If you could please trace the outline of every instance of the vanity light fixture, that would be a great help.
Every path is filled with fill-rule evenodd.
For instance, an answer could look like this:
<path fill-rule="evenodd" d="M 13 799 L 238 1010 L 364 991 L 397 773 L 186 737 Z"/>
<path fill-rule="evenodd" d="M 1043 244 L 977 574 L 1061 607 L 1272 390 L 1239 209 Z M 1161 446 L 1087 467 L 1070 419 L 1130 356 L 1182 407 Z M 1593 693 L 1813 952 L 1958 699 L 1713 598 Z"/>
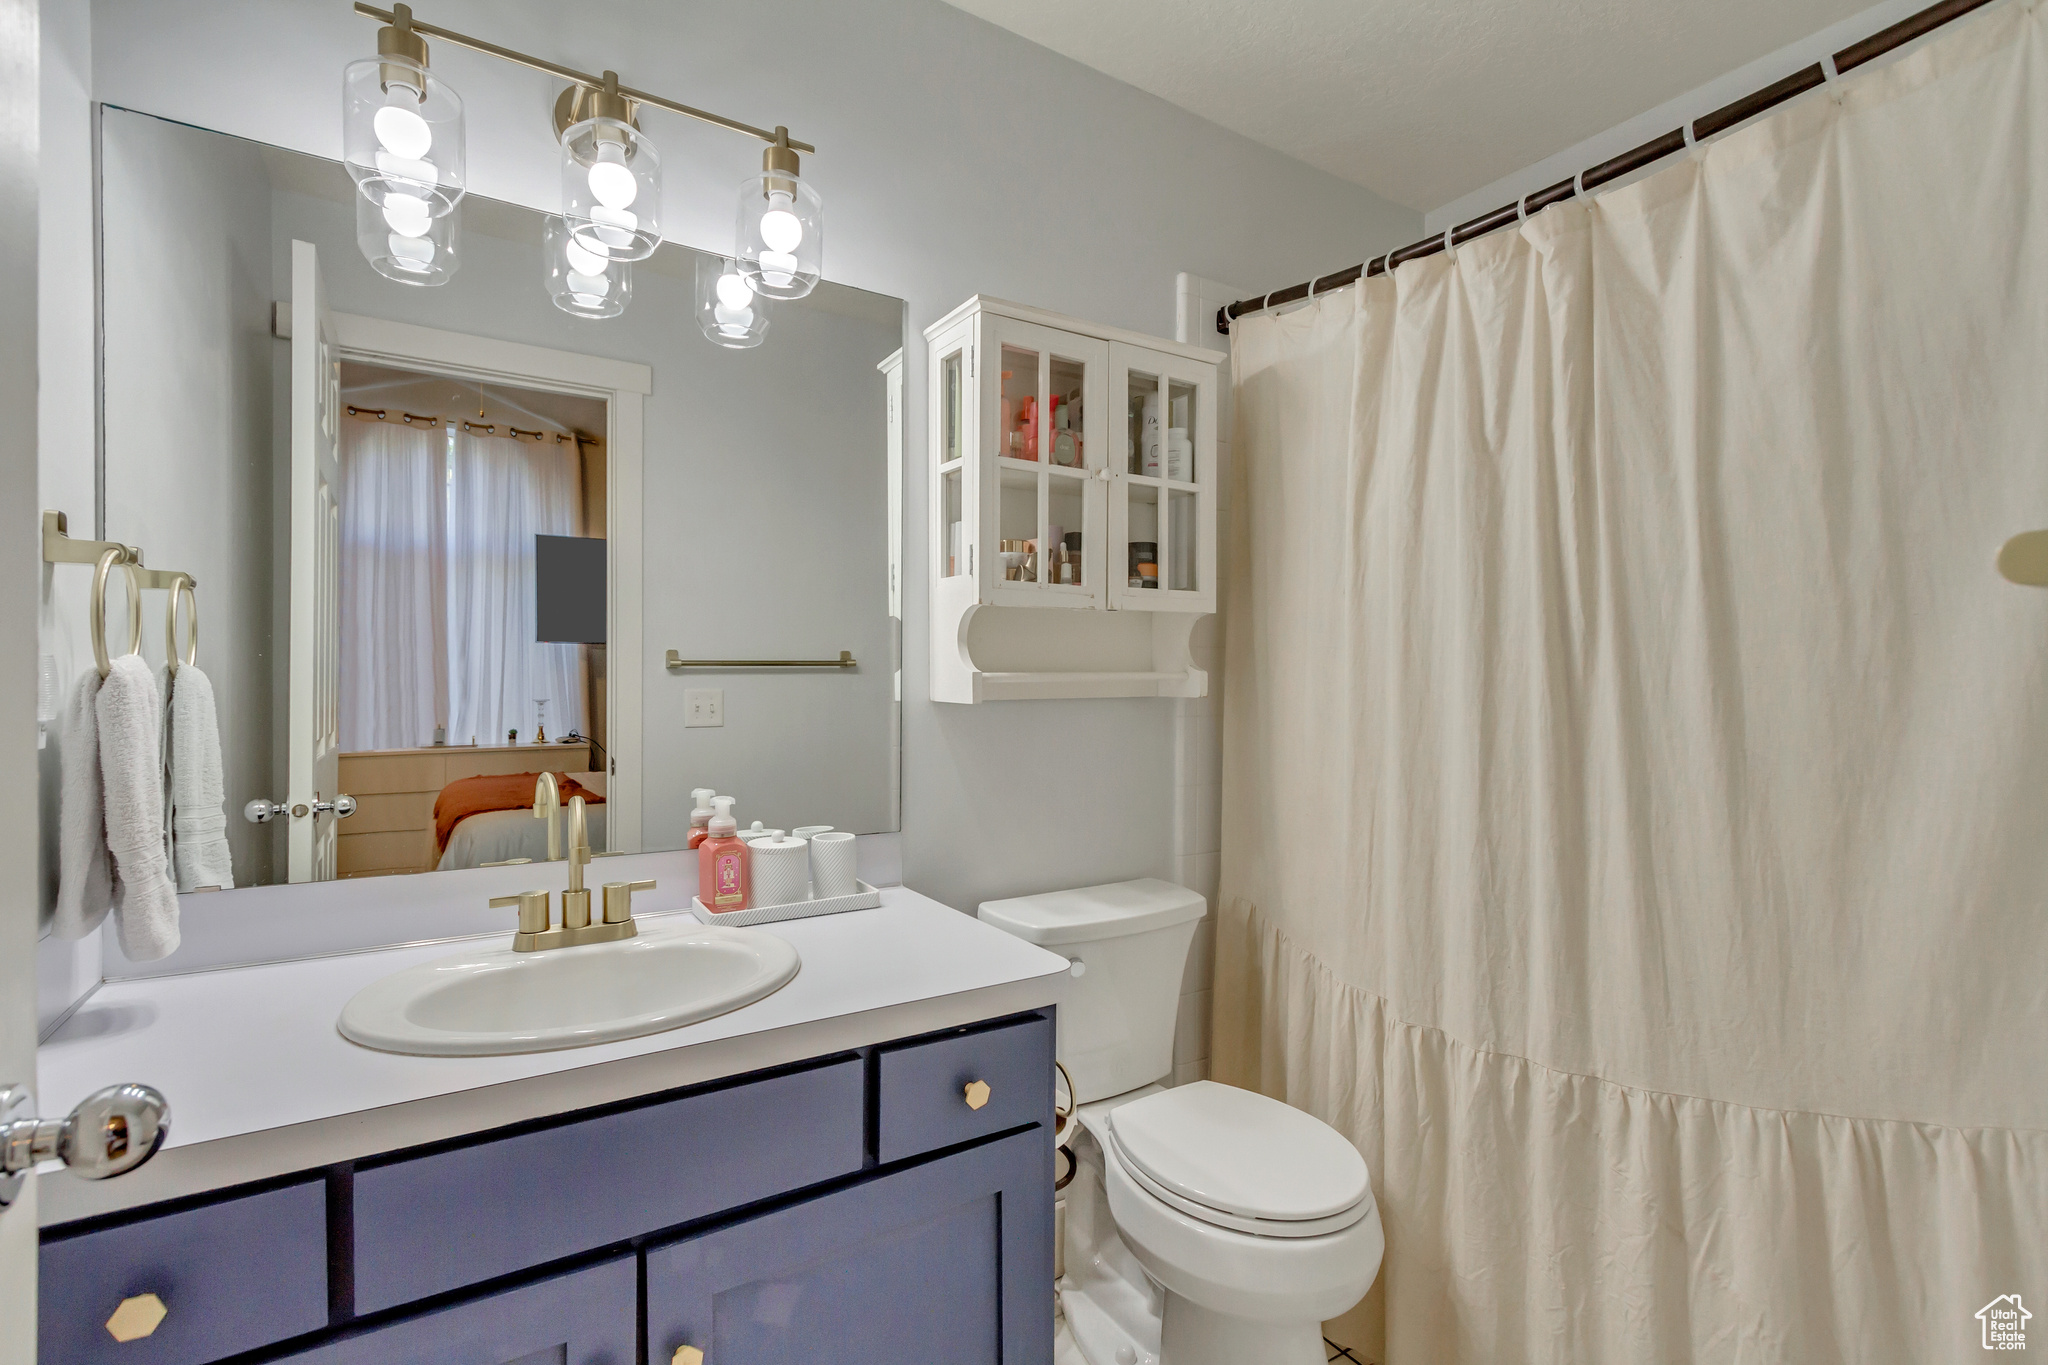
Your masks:
<path fill-rule="evenodd" d="M 616 73 L 606 71 L 600 87 L 572 85 L 563 90 L 555 105 L 555 131 L 560 144 L 562 216 L 581 247 L 617 261 L 638 261 L 650 256 L 660 243 L 661 176 L 658 150 L 638 129 L 636 103 L 619 93 Z"/>
<path fill-rule="evenodd" d="M 378 13 L 387 22 L 377 35 L 378 56 L 353 62 L 344 71 L 344 162 L 364 199 L 393 215 L 393 226 L 451 214 L 466 190 L 463 105 L 458 95 L 428 69 L 428 45 L 412 23 L 410 6 L 398 3 L 389 14 Z"/>
<path fill-rule="evenodd" d="M 638 126 L 642 107 L 660 108 L 756 138 L 766 144 L 762 172 L 742 185 L 734 263 L 714 257 L 698 263 L 699 324 L 717 344 L 738 348 L 758 345 L 766 329 L 765 299 L 803 297 L 815 286 L 822 270 L 822 200 L 800 174 L 800 154 L 817 150 L 778 127 L 772 132 L 622 85 L 614 71 L 596 76 L 414 19 L 406 4 L 387 11 L 356 0 L 355 12 L 380 21 L 379 57 L 351 64 L 345 76 L 345 138 L 349 168 L 366 198 L 381 208 L 398 199 L 391 231 L 409 241 L 430 239 L 432 230 L 406 232 L 451 211 L 463 187 L 461 101 L 427 70 L 425 34 L 569 81 L 554 104 L 553 128 L 561 149 L 561 228 L 573 242 L 558 247 L 551 228 L 547 267 L 550 292 L 558 306 L 583 317 L 617 316 L 631 288 L 625 265 L 649 257 L 663 240 L 660 225 L 662 190 L 659 152 Z M 385 241 L 377 249 L 388 257 L 418 250 Z M 748 287 L 745 299 L 724 279 L 736 273 Z M 582 269 L 597 257 L 608 263 L 603 270 Z M 367 256 L 371 250 L 367 227 L 359 233 Z M 586 254 L 572 259 L 569 244 Z"/>
<path fill-rule="evenodd" d="M 696 312 L 701 331 L 710 342 L 729 349 L 746 349 L 761 345 L 769 324 L 766 308 L 738 262 L 700 252 L 696 265 Z"/>
<path fill-rule="evenodd" d="M 544 232 L 547 289 L 555 306 L 571 315 L 591 319 L 618 317 L 631 299 L 631 264 L 588 249 L 560 216 L 550 216 L 546 221 Z"/>
<path fill-rule="evenodd" d="M 737 253 L 744 272 L 756 291 L 766 297 L 792 299 L 808 295 L 821 274 L 823 231 L 822 202 L 815 189 L 801 179 L 799 153 L 789 142 L 786 128 L 777 128 L 774 142 L 764 151 L 762 172 L 741 183 L 736 231 Z"/>
<path fill-rule="evenodd" d="M 435 286 L 447 282 L 459 265 L 460 208 L 438 217 L 404 204 L 398 196 L 389 197 L 381 207 L 360 193 L 356 198 L 356 227 L 359 250 L 377 272 L 395 281 L 416 286 Z"/>

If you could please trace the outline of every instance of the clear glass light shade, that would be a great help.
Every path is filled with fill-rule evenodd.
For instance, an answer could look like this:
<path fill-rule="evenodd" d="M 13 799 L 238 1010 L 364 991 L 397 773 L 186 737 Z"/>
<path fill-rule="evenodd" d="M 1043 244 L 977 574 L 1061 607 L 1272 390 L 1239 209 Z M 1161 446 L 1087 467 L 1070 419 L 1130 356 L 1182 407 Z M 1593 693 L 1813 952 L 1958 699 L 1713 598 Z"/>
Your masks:
<path fill-rule="evenodd" d="M 451 212 L 466 190 L 463 104 L 458 96 L 427 69 L 404 57 L 388 56 L 356 61 L 344 73 L 344 160 L 362 195 L 378 206 L 391 196 L 426 202 L 433 217 Z"/>
<path fill-rule="evenodd" d="M 582 318 L 601 319 L 619 316 L 630 301 L 632 285 L 630 264 L 589 251 L 560 217 L 548 217 L 544 228 L 546 281 L 550 298 L 560 310 Z"/>
<path fill-rule="evenodd" d="M 764 299 L 757 297 L 753 287 L 736 262 L 718 256 L 699 253 L 696 264 L 696 314 L 705 337 L 721 347 L 743 349 L 760 345 L 769 326 Z"/>
<path fill-rule="evenodd" d="M 460 211 L 434 215 L 426 198 L 392 193 L 380 205 L 359 194 L 355 196 L 357 241 L 364 258 L 381 274 L 400 283 L 433 287 L 447 282 L 459 267 Z"/>
<path fill-rule="evenodd" d="M 651 142 L 630 125 L 611 118 L 591 118 L 567 128 L 561 140 L 562 217 L 585 248 L 616 261 L 637 261 L 650 256 L 662 240 L 659 220 L 662 190 L 659 154 Z"/>
<path fill-rule="evenodd" d="M 823 222 L 821 201 L 815 190 L 798 176 L 777 170 L 750 177 L 741 185 L 736 234 L 736 248 L 740 265 L 758 293 L 773 298 L 799 298 L 811 292 L 822 271 Z"/>

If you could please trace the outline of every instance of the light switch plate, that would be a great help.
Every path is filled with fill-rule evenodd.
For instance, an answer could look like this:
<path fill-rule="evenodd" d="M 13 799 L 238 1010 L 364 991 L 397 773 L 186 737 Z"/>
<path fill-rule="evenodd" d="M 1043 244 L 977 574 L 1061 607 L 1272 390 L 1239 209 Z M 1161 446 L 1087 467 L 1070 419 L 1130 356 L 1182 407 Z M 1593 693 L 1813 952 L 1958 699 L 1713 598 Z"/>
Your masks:
<path fill-rule="evenodd" d="M 684 694 L 685 706 L 685 727 L 723 727 L 723 689 L 686 689 Z"/>

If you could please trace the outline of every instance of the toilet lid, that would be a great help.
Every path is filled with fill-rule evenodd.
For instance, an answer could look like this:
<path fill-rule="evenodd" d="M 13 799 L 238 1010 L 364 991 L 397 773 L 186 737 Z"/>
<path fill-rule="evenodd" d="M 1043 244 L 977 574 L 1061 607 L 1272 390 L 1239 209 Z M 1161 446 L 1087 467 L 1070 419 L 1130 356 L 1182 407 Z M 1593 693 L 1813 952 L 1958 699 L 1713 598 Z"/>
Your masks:
<path fill-rule="evenodd" d="M 1369 1173 L 1364 1159 L 1345 1137 L 1310 1115 L 1260 1094 L 1203 1080 L 1120 1106 L 1107 1116 L 1117 1150 L 1135 1172 L 1182 1199 L 1238 1217 L 1277 1222 L 1321 1222 L 1354 1209 L 1370 1198 Z"/>

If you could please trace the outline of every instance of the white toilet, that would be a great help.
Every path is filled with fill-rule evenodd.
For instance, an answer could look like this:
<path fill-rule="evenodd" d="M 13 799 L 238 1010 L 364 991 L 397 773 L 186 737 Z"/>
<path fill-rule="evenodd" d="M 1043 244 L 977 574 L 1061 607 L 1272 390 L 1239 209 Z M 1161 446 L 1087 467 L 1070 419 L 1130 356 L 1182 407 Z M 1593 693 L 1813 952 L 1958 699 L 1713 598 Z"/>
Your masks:
<path fill-rule="evenodd" d="M 1364 1159 L 1343 1136 L 1311 1116 L 1255 1093 L 1206 1081 L 1166 1090 L 1184 961 L 1205 901 L 1195 893 L 1161 880 L 1141 880 L 982 903 L 979 918 L 1070 959 L 1073 977 L 1058 1013 L 1058 1055 L 1074 1089 L 1081 1129 L 1071 1145 L 1076 1175 L 1068 1187 L 1061 1303 L 1074 1340 L 1091 1365 L 1318 1365 L 1326 1359 L 1320 1323 L 1351 1308 L 1371 1288 L 1385 1242 Z"/>

